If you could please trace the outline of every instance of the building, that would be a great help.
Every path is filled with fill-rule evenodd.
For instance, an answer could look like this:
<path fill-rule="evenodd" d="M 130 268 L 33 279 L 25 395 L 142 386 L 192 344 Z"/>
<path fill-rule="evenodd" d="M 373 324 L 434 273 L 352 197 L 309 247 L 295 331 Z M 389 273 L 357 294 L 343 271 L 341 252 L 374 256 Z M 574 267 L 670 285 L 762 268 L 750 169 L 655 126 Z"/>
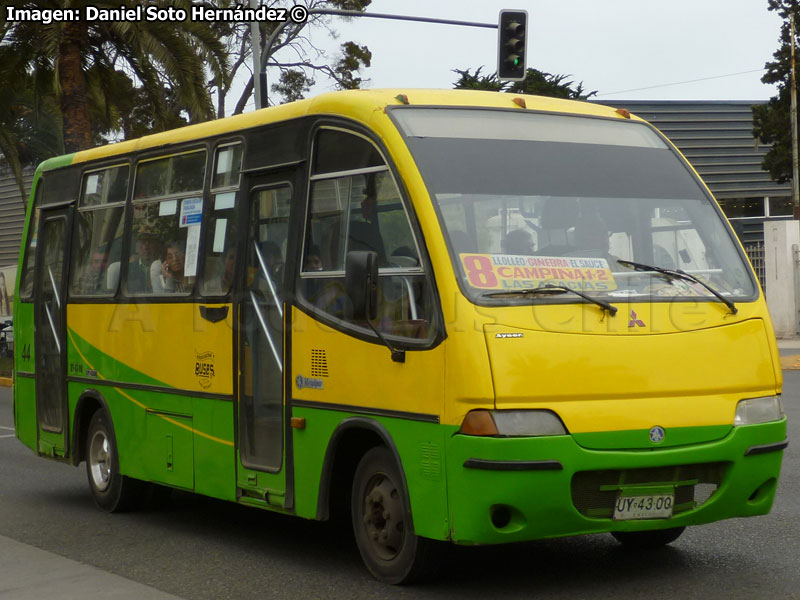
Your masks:
<path fill-rule="evenodd" d="M 19 256 L 20 243 L 24 224 L 24 205 L 20 196 L 20 191 L 15 179 L 8 169 L 0 169 L 0 268 L 16 266 Z M 29 192 L 33 177 L 33 171 L 29 170 L 24 179 L 26 188 Z"/>
<path fill-rule="evenodd" d="M 628 109 L 632 113 L 650 122 L 665 134 L 681 151 L 698 172 L 717 199 L 740 238 L 764 286 L 763 262 L 764 222 L 770 220 L 786 220 L 792 218 L 791 183 L 776 184 L 760 166 L 769 148 L 753 137 L 752 106 L 764 101 L 639 101 L 613 100 L 599 103 Z"/>

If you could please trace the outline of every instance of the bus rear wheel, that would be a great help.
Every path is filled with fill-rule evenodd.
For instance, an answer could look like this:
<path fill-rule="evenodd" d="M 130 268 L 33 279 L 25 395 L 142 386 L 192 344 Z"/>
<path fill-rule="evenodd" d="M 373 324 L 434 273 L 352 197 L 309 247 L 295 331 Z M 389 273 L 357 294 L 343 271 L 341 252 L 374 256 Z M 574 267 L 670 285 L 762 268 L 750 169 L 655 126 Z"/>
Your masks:
<path fill-rule="evenodd" d="M 625 546 L 634 549 L 639 549 L 658 548 L 677 540 L 687 527 L 676 527 L 673 528 L 645 531 L 621 532 L 611 532 L 612 536 L 619 542 Z"/>
<path fill-rule="evenodd" d="M 100 409 L 95 412 L 90 421 L 87 434 L 85 450 L 86 467 L 89 485 L 93 498 L 98 507 L 108 512 L 120 512 L 131 509 L 141 497 L 141 482 L 127 477 L 120 474 L 117 450 L 108 415 L 105 410 Z"/>
<path fill-rule="evenodd" d="M 431 541 L 414 535 L 402 477 L 393 454 L 386 447 L 374 447 L 361 458 L 354 476 L 351 510 L 355 538 L 363 561 L 371 573 L 378 579 L 386 583 L 401 584 L 417 581 L 426 575 L 431 564 Z"/>

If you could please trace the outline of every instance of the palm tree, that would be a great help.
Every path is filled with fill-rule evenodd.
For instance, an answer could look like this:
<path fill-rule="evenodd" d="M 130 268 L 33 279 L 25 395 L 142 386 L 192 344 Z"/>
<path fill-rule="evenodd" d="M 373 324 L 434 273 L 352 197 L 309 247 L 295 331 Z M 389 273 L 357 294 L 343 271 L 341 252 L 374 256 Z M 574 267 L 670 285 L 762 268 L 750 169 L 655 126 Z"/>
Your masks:
<path fill-rule="evenodd" d="M 47 158 L 63 153 L 63 143 L 61 135 L 61 118 L 56 98 L 37 87 L 37 79 L 41 78 L 49 80 L 51 76 L 40 70 L 36 76 L 23 71 L 17 78 L 5 77 L 3 93 L 0 97 L 0 153 L 15 179 L 24 203 L 27 197 L 27 191 L 24 184 L 24 166 L 38 163 Z"/>
<path fill-rule="evenodd" d="M 39 22 L 6 22 L 0 26 L 0 80 L 18 79 L 21 73 L 50 72 L 52 76 L 49 82 L 44 83 L 59 100 L 65 152 L 72 152 L 91 147 L 97 138 L 92 126 L 92 110 L 103 112 L 105 126 L 120 125 L 119 84 L 123 76 L 133 83 L 141 92 L 152 112 L 156 129 L 169 122 L 171 114 L 168 99 L 174 100 L 194 123 L 215 117 L 207 83 L 209 76 L 218 81 L 227 81 L 227 54 L 210 23 L 188 20 L 182 22 L 130 21 L 74 21 L 45 23 Z M 88 4 L 103 9 L 136 8 L 141 0 L 92 1 L 80 0 L 37 0 L 13 5 L 40 9 L 77 8 L 83 11 Z M 191 0 L 156 0 L 153 4 L 183 8 L 189 13 Z M 9 0 L 0 0 L 0 9 L 4 13 Z M 41 77 L 37 77 L 37 85 L 42 85 Z"/>

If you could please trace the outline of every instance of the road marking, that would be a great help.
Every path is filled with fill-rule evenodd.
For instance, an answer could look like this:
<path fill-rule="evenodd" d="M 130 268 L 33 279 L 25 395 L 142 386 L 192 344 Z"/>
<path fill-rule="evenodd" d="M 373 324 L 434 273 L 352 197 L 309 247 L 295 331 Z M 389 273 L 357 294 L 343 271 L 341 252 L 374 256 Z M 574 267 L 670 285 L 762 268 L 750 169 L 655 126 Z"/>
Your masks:
<path fill-rule="evenodd" d="M 11 430 L 9 431 L 14 431 L 14 428 L 12 427 L 0 426 L 0 429 Z"/>
<path fill-rule="evenodd" d="M 9 434 L 11 435 L 0 435 L 0 439 L 5 438 L 10 438 L 17 437 L 13 434 Z"/>

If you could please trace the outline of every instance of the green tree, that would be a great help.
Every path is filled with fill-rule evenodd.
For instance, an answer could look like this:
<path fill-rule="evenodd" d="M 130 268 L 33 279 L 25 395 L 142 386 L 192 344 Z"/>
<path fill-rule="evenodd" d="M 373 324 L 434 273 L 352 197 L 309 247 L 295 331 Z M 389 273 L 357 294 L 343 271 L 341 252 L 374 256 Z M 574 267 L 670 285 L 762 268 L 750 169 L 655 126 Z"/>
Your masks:
<path fill-rule="evenodd" d="M 570 79 L 571 75 L 554 75 L 528 67 L 524 81 L 514 82 L 499 81 L 496 74 L 481 75 L 482 67 L 478 67 L 473 74 L 470 69 L 462 70 L 457 69 L 453 71 L 460 76 L 454 85 L 454 89 L 472 89 L 505 92 L 509 93 L 538 95 L 569 99 L 587 99 L 597 94 L 597 91 L 586 92 L 581 81 L 577 85 Z"/>
<path fill-rule="evenodd" d="M 36 94 L 36 79 L 49 79 L 50 75 L 44 71 L 40 71 L 35 74 L 23 73 L 16 79 L 7 78 L 4 82 L 4 89 L 0 99 L 0 151 L 3 161 L 10 168 L 23 199 L 27 199 L 27 191 L 24 184 L 24 166 L 37 163 L 47 158 L 62 152 L 63 142 L 61 137 L 60 114 L 56 98 L 51 94 Z"/>
<path fill-rule="evenodd" d="M 65 151 L 71 152 L 91 147 L 96 139 L 97 127 L 93 128 L 93 116 L 105 115 L 104 127 L 119 127 L 124 109 L 119 91 L 127 88 L 121 84 L 126 77 L 131 87 L 139 88 L 149 107 L 157 128 L 170 122 L 173 114 L 164 91 L 173 89 L 181 111 L 185 111 L 192 122 L 214 118 L 214 113 L 208 86 L 208 71 L 220 82 L 227 78 L 227 55 L 215 29 L 207 23 L 188 19 L 182 22 L 134 21 L 73 21 L 45 23 L 32 21 L 6 22 L 2 25 L 3 36 L 0 45 L 0 78 L 18 80 L 21 74 L 43 69 L 53 74 L 49 82 L 37 81 L 36 93 L 47 91 L 59 99 Z M 90 4 L 101 9 L 133 8 L 142 4 L 137 0 L 82 1 L 66 0 L 43 0 L 35 3 L 25 3 L 25 7 L 42 8 L 77 8 L 83 10 Z M 155 0 L 154 4 L 189 9 L 192 0 Z M 0 8 L 5 15 L 7 5 L 20 6 L 20 2 L 2 0 Z"/>
<path fill-rule="evenodd" d="M 768 9 L 778 13 L 784 21 L 781 27 L 779 46 L 773 56 L 774 60 L 765 64 L 766 72 L 761 80 L 764 84 L 776 84 L 779 92 L 765 104 L 753 106 L 754 136 L 765 144 L 772 144 L 772 148 L 766 153 L 762 163 L 762 168 L 770 173 L 773 180 L 782 183 L 790 180 L 792 176 L 792 140 L 790 111 L 791 79 L 791 69 L 790 14 L 794 13 L 796 26 L 800 28 L 800 3 L 796 0 L 768 0 Z"/>
<path fill-rule="evenodd" d="M 225 103 L 237 71 L 247 72 L 251 63 L 250 24 L 222 21 L 205 23 L 188 20 L 180 23 L 138 22 L 80 22 L 74 23 L 0 22 L 0 77 L 5 91 L 0 100 L 0 162 L 11 166 L 22 190 L 22 165 L 114 140 L 126 139 L 226 115 Z M 282 76 L 273 89 L 285 100 L 301 99 L 311 86 L 315 74 L 327 75 L 341 88 L 355 88 L 362 83 L 357 71 L 370 63 L 371 55 L 366 47 L 350 42 L 343 43 L 338 56 L 326 56 L 305 38 L 309 25 L 337 34 L 331 27 L 334 17 L 312 16 L 304 27 L 288 27 L 276 41 L 268 65 L 279 68 Z M 0 0 L 0 12 L 5 13 L 6 5 L 27 8 L 76 8 L 84 11 L 89 4 L 102 9 L 139 7 L 141 0 Z M 326 8 L 364 10 L 372 0 L 301 0 L 309 9 Z M 252 93 L 252 72 L 233 112 L 242 113 Z M 235 0 L 204 0 L 209 8 L 228 8 L 249 5 Z M 152 0 L 151 4 L 189 9 L 192 0 Z M 289 8 L 296 3 L 291 0 L 261 0 L 264 6 Z M 273 31 L 275 23 L 260 23 L 262 41 Z M 281 56 L 298 57 L 294 63 L 277 63 L 275 54 L 285 48 Z"/>

